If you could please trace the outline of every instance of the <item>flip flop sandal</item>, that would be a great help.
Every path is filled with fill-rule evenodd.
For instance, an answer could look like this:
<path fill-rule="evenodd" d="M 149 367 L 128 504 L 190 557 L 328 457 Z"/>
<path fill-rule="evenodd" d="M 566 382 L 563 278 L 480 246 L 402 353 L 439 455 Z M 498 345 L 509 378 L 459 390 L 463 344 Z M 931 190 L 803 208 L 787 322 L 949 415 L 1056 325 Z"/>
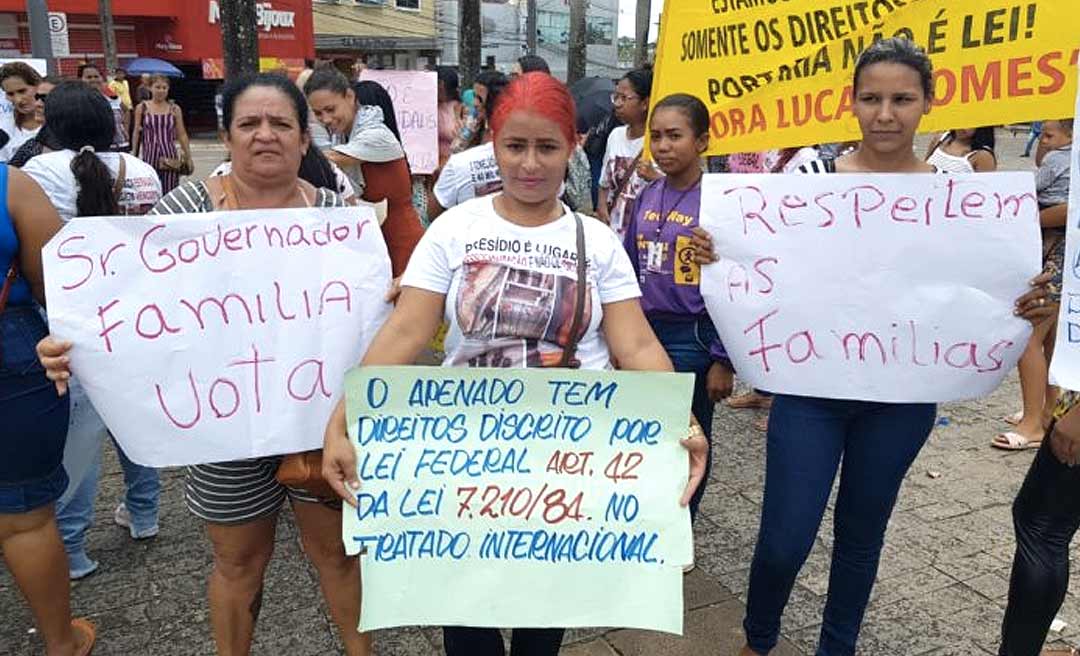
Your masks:
<path fill-rule="evenodd" d="M 90 621 L 80 618 L 71 620 L 71 625 L 75 633 L 83 635 L 85 641 L 80 649 L 75 652 L 76 656 L 90 656 L 93 650 L 96 640 L 96 628 Z"/>
<path fill-rule="evenodd" d="M 1073 648 L 1064 648 L 1062 649 L 1050 649 L 1041 651 L 1040 656 L 1080 656 L 1080 652 Z"/>
<path fill-rule="evenodd" d="M 1018 411 L 1016 412 L 1002 417 L 1002 421 L 1013 426 L 1019 425 L 1024 415 L 1023 411 Z"/>
<path fill-rule="evenodd" d="M 1011 431 L 1007 431 L 996 436 L 992 442 L 992 447 L 1004 450 L 1019 451 L 1037 448 L 1041 445 L 1041 439 L 1037 440 L 1030 439 L 1016 432 Z"/>
<path fill-rule="evenodd" d="M 753 424 L 753 428 L 758 431 L 763 432 L 767 432 L 768 428 L 769 416 L 770 415 L 766 414 L 762 416 L 754 419 Z"/>

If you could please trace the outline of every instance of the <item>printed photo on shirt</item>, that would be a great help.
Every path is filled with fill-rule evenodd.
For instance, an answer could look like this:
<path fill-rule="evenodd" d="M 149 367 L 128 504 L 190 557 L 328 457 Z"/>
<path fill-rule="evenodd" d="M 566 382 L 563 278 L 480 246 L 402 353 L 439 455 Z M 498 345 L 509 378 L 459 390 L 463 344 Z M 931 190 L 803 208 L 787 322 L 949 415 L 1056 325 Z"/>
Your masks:
<path fill-rule="evenodd" d="M 474 192 L 474 197 L 481 197 L 501 191 L 503 184 L 499 172 L 497 162 L 493 157 L 469 161 L 470 175 Z"/>
<path fill-rule="evenodd" d="M 461 290 L 456 303 L 457 320 L 464 339 L 482 347 L 482 352 L 477 352 L 466 346 L 456 354 L 454 365 L 480 366 L 533 367 L 557 366 L 561 359 L 562 349 L 544 349 L 542 343 L 563 347 L 569 344 L 577 294 L 577 277 L 511 267 L 489 262 L 472 262 L 464 265 Z M 578 338 L 583 335 L 592 318 L 591 295 L 587 293 Z"/>

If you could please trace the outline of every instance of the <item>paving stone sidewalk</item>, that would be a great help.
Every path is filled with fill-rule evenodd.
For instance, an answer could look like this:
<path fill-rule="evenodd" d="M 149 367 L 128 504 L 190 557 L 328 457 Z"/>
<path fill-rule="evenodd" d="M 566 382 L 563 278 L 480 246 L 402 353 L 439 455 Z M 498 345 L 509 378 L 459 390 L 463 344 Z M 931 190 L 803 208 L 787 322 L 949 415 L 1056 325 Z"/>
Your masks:
<path fill-rule="evenodd" d="M 1014 375 L 986 400 L 942 406 L 936 428 L 905 482 L 888 533 L 879 576 L 863 630 L 859 653 L 867 656 L 995 654 L 1013 550 L 1010 505 L 1031 460 L 1032 453 L 1005 453 L 988 448 L 991 437 L 1005 427 L 999 418 L 1019 408 L 1019 389 Z M 151 541 L 135 543 L 112 520 L 112 511 L 121 496 L 122 480 L 112 447 L 106 447 L 105 470 L 97 505 L 97 523 L 89 535 L 89 552 L 102 563 L 100 572 L 73 586 L 72 601 L 77 614 L 89 616 L 99 625 L 100 641 L 95 656 L 213 654 L 204 589 L 211 556 L 201 525 L 183 508 L 181 472 L 165 472 L 160 535 Z M 565 656 L 733 655 L 742 641 L 741 624 L 750 560 L 757 529 L 762 484 L 764 435 L 752 429 L 755 412 L 734 412 L 721 405 L 716 418 L 715 468 L 696 529 L 698 569 L 686 578 L 686 638 L 677 638 L 639 631 L 582 629 L 568 631 Z M 319 594 L 316 577 L 301 553 L 290 511 L 281 515 L 254 652 L 261 655 L 309 656 L 340 653 L 340 645 Z M 827 586 L 832 511 L 798 580 L 783 622 L 784 641 L 775 653 L 781 656 L 814 653 Z M 43 654 L 28 613 L 6 570 L 0 565 L 0 656 Z M 383 656 L 433 656 L 442 652 L 438 629 L 410 628 L 377 633 L 377 653 Z M 1080 644 L 1080 588 L 1075 575 L 1060 616 L 1068 626 L 1052 639 Z M 1025 137 L 999 132 L 1004 168 L 1026 169 L 1030 164 L 1016 158 Z"/>

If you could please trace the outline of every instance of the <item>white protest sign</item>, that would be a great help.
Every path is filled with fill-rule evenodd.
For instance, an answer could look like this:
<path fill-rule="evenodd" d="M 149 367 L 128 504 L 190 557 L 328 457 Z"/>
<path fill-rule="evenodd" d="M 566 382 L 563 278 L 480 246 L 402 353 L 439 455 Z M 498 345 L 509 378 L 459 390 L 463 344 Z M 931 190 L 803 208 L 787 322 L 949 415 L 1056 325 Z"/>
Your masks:
<path fill-rule="evenodd" d="M 688 476 L 688 455 L 678 442 L 687 432 L 694 379 L 688 374 L 496 368 L 360 367 L 348 373 L 346 385 L 350 436 L 358 455 L 357 507 L 344 512 L 343 539 L 350 554 L 366 548 L 361 561 L 363 586 L 362 630 L 411 625 L 458 625 L 500 627 L 620 626 L 683 632 L 682 566 L 692 561 L 692 540 L 688 509 L 678 505 Z"/>
<path fill-rule="evenodd" d="M 390 282 L 389 258 L 375 217 L 368 208 L 310 208 L 136 217 L 78 218 L 67 224 L 43 249 L 50 330 L 55 337 L 73 341 L 72 371 L 129 457 L 137 463 L 157 467 L 216 462 L 320 448 L 327 419 L 342 391 L 345 370 L 356 364 L 389 310 L 383 299 Z"/>
<path fill-rule="evenodd" d="M 398 126 L 411 170 L 414 175 L 433 173 L 439 164 L 438 139 L 437 74 L 431 71 L 405 71 L 364 69 L 359 79 L 374 81 L 385 88 L 393 101 Z"/>
<path fill-rule="evenodd" d="M 1051 383 L 1073 391 L 1080 390 L 1080 268 L 1080 193 L 1080 143 L 1074 131 L 1071 154 L 1070 173 L 1070 193 L 1066 226 L 1066 253 L 1062 276 L 1062 295 L 1054 351 L 1050 369 Z M 1075 116 L 1080 117 L 1080 92 L 1078 92 Z"/>
<path fill-rule="evenodd" d="M 719 262 L 703 267 L 701 288 L 709 311 L 739 376 L 755 387 L 777 393 L 886 402 L 934 402 L 978 397 L 992 391 L 1017 361 L 1030 335 L 1030 325 L 1013 315 L 1014 300 L 1028 290 L 1028 283 L 1040 270 L 1038 210 L 1031 173 L 984 173 L 969 175 L 706 175 L 702 184 L 701 225 L 712 234 Z"/>

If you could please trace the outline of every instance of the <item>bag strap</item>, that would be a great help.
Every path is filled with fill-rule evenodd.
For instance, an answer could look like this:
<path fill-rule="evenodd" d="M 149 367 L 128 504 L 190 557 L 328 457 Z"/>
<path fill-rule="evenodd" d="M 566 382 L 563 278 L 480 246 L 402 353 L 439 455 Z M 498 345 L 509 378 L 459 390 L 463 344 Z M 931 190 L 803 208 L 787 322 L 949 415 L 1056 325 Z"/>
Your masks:
<path fill-rule="evenodd" d="M 629 172 L 616 188 L 615 193 L 608 197 L 609 212 L 613 208 L 619 197 L 625 189 L 631 179 L 636 172 L 637 165 L 643 154 L 643 148 L 635 157 L 629 168 Z"/>
<path fill-rule="evenodd" d="M 580 214 L 573 212 L 576 228 L 577 285 L 574 311 L 568 343 L 564 348 L 559 366 L 563 368 L 577 368 L 581 365 L 575 358 L 584 311 L 588 283 L 587 278 L 587 267 L 585 247 L 584 224 Z"/>
<path fill-rule="evenodd" d="M 18 277 L 18 261 L 13 259 L 5 276 L 2 287 L 0 290 L 0 314 L 3 314 L 7 304 L 11 289 L 15 281 Z"/>
<path fill-rule="evenodd" d="M 117 177 L 116 177 L 113 188 L 113 194 L 117 201 L 119 202 L 126 179 L 126 162 L 123 153 L 118 153 L 119 161 Z"/>

